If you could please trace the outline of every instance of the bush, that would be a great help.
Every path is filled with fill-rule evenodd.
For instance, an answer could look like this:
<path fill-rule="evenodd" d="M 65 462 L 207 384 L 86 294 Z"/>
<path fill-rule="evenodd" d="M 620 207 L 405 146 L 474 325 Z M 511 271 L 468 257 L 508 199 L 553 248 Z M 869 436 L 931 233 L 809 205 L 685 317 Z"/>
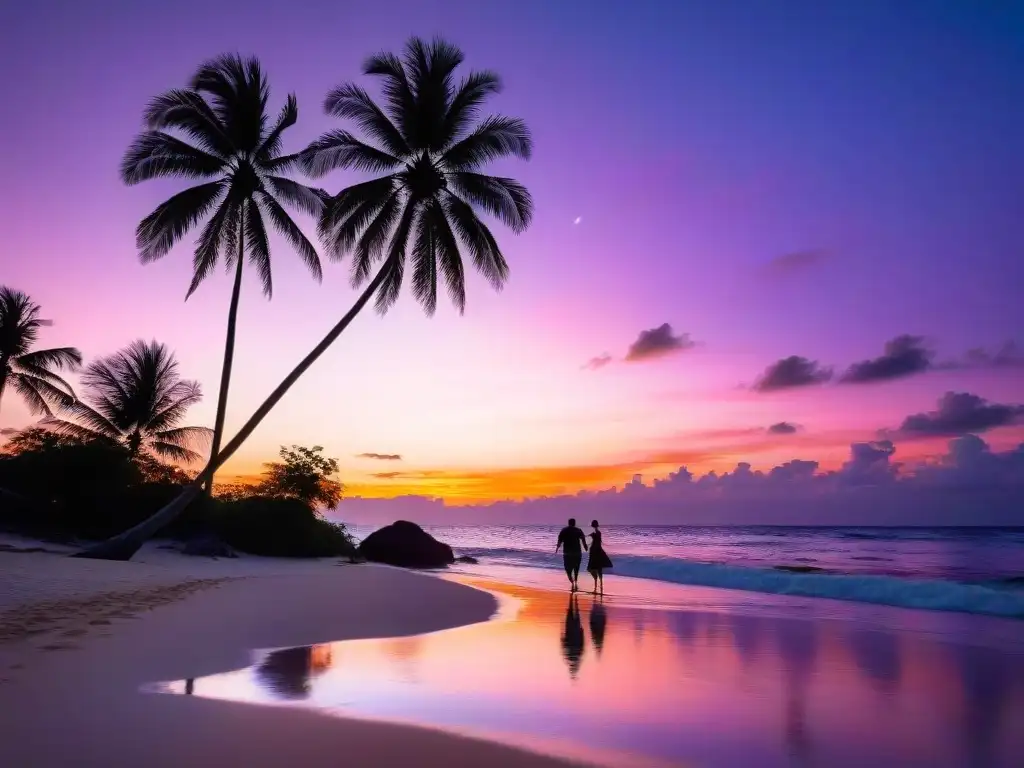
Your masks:
<path fill-rule="evenodd" d="M 295 499 L 254 496 L 248 498 L 224 500 L 215 499 L 206 516 L 209 527 L 227 543 L 240 551 L 257 555 L 283 557 L 313 557 L 352 556 L 355 552 L 354 543 L 342 524 L 327 521 L 306 503 Z"/>

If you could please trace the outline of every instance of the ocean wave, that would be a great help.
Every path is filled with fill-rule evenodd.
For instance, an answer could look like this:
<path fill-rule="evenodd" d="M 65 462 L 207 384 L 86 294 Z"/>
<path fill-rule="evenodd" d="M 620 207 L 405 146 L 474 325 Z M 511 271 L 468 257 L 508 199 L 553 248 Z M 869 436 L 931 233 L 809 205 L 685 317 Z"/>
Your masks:
<path fill-rule="evenodd" d="M 860 575 L 837 573 L 810 573 L 713 563 L 703 563 L 671 558 L 621 555 L 613 558 L 615 574 L 685 585 L 722 588 L 774 594 L 833 599 L 919 609 L 1024 618 L 1024 594 L 1017 591 L 949 581 L 914 579 L 882 575 Z M 561 557 L 531 550 L 468 548 L 459 552 L 477 557 L 483 565 L 489 561 L 497 564 L 560 569 Z"/>

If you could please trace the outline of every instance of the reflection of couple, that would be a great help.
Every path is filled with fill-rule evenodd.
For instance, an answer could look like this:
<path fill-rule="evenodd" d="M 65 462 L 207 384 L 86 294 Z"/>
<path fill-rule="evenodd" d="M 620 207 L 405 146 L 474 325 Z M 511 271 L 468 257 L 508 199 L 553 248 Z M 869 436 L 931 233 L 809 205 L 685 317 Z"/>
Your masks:
<path fill-rule="evenodd" d="M 575 595 L 571 595 L 566 614 L 564 628 L 561 639 L 563 654 L 568 664 L 571 678 L 575 678 L 580 667 L 585 643 L 584 632 L 577 599 Z M 591 607 L 589 619 L 592 641 L 599 656 L 603 647 L 607 618 L 604 606 L 596 598 Z"/>
<path fill-rule="evenodd" d="M 570 582 L 572 592 L 578 591 L 578 576 L 582 561 L 582 551 L 588 551 L 586 536 L 580 528 L 576 527 L 575 518 L 569 518 L 567 526 L 560 531 L 556 545 L 556 553 L 562 548 L 564 567 Z M 603 594 L 603 570 L 613 568 L 612 562 L 603 548 L 602 541 L 603 536 L 597 520 L 593 520 L 591 524 L 594 530 L 591 535 L 590 555 L 586 570 L 591 573 L 594 580 L 594 593 L 598 594 L 598 588 Z"/>

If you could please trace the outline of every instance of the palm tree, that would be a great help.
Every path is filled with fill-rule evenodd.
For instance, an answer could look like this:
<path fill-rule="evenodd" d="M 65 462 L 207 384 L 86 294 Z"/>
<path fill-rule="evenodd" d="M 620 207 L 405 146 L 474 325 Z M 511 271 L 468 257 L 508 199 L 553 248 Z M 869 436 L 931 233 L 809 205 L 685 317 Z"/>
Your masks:
<path fill-rule="evenodd" d="M 407 256 L 412 256 L 412 293 L 429 314 L 435 310 L 439 270 L 455 305 L 461 312 L 466 300 L 462 252 L 467 250 L 477 268 L 498 289 L 504 284 L 509 268 L 488 225 L 477 216 L 480 211 L 494 216 L 518 233 L 527 229 L 534 208 L 528 191 L 515 180 L 479 173 L 488 161 L 508 155 L 529 159 L 532 144 L 528 129 L 520 119 L 492 116 L 472 125 L 485 98 L 500 91 L 501 80 L 492 72 L 472 72 L 457 83 L 452 79 L 464 56 L 457 47 L 439 40 L 427 43 L 415 37 L 407 43 L 403 57 L 381 52 L 364 63 L 363 74 L 380 78 L 385 102 L 382 108 L 359 85 L 347 84 L 334 89 L 325 99 L 325 109 L 332 115 L 351 119 L 380 147 L 369 144 L 342 130 L 328 132 L 301 154 L 302 165 L 311 175 L 320 176 L 340 167 L 369 171 L 389 171 L 388 175 L 344 189 L 326 203 L 319 229 L 334 259 L 354 250 L 352 279 L 356 287 L 365 284 L 376 262 L 384 261 L 348 312 L 277 387 L 231 441 L 212 457 L 205 468 L 180 496 L 141 524 L 77 556 L 128 560 L 143 542 L 184 510 L 211 476 L 241 445 L 290 388 L 333 343 L 374 296 L 378 313 L 386 312 L 399 296 Z"/>
<path fill-rule="evenodd" d="M 323 278 L 317 251 L 289 215 L 285 205 L 319 217 L 325 194 L 284 176 L 298 165 L 298 155 L 281 155 L 282 133 L 297 121 L 297 101 L 292 93 L 272 124 L 267 115 L 269 87 L 258 59 L 225 54 L 200 66 L 187 88 L 170 90 L 152 100 L 145 111 L 145 129 L 130 146 L 121 164 L 122 179 L 130 185 L 161 176 L 203 181 L 169 198 L 138 224 L 135 238 L 143 264 L 165 256 L 182 236 L 206 217 L 194 251 L 194 271 L 186 301 L 222 259 L 234 272 L 223 363 L 210 457 L 217 455 L 222 439 L 234 352 L 238 308 L 245 253 L 258 274 L 267 299 L 272 296 L 272 277 L 266 219 L 288 240 L 318 282 Z"/>
<path fill-rule="evenodd" d="M 122 350 L 89 364 L 81 377 L 86 396 L 65 408 L 67 419 L 51 418 L 45 422 L 47 427 L 58 433 L 86 441 L 97 441 L 124 447 L 133 461 L 155 456 L 191 464 L 204 458 L 196 449 L 208 442 L 211 432 L 207 427 L 179 426 L 188 408 L 200 401 L 202 396 L 198 382 L 181 379 L 174 354 L 163 344 L 136 340 Z"/>
<path fill-rule="evenodd" d="M 40 318 L 41 308 L 27 294 L 4 286 L 0 286 L 0 401 L 8 384 L 20 395 L 33 413 L 52 416 L 51 406 L 66 407 L 75 402 L 75 394 L 70 385 L 54 371 L 74 371 L 82 364 L 82 355 L 76 348 L 68 347 L 39 350 L 32 349 L 38 338 L 40 328 L 51 325 L 52 321 Z"/>

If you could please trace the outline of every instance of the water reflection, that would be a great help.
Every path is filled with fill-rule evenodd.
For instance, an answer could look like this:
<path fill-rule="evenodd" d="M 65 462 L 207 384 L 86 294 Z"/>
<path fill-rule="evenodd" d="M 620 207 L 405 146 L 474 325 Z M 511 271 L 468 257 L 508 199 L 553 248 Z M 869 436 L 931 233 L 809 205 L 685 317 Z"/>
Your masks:
<path fill-rule="evenodd" d="M 589 620 L 592 642 L 599 657 L 603 648 L 607 623 L 607 614 L 604 605 L 604 600 L 603 595 L 599 595 L 594 601 L 591 607 Z"/>
<path fill-rule="evenodd" d="M 259 681 L 278 698 L 295 700 L 308 698 L 313 678 L 326 672 L 333 664 L 333 651 L 330 644 L 312 646 L 283 649 L 269 652 L 257 667 L 255 673 Z"/>
<path fill-rule="evenodd" d="M 1009 648 L 983 644 L 988 627 L 1023 641 L 1019 623 L 979 623 L 975 617 L 944 617 L 941 631 L 911 629 L 918 615 L 900 611 L 889 630 L 880 619 L 872 629 L 851 614 L 815 620 L 763 614 L 725 613 L 718 602 L 702 608 L 688 591 L 676 610 L 653 609 L 607 597 L 575 596 L 485 583 L 523 601 L 514 618 L 400 640 L 364 640 L 270 652 L 255 668 L 202 679 L 194 685 L 195 695 L 253 701 L 294 700 L 336 711 L 498 734 L 508 738 L 573 739 L 595 747 L 705 766 L 970 766 L 980 768 L 1016 766 L 1024 749 L 1024 709 L 1024 641 Z"/>
<path fill-rule="evenodd" d="M 585 642 L 577 595 L 573 593 L 570 597 L 566 613 L 563 630 L 560 639 L 563 655 L 568 666 L 570 678 L 576 679 L 581 665 Z"/>

